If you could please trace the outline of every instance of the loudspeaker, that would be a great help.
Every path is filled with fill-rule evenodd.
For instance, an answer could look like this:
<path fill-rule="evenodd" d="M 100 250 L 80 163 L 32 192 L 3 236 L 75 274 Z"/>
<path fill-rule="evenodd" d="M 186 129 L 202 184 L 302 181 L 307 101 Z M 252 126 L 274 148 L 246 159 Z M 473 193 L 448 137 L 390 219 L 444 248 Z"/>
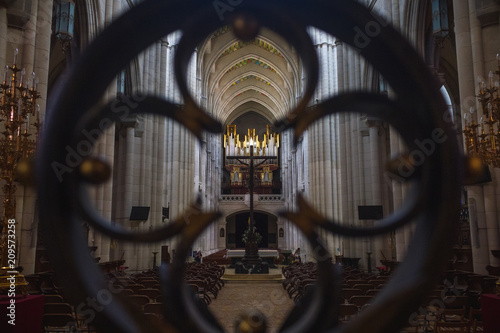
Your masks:
<path fill-rule="evenodd" d="M 134 221 L 144 221 L 148 220 L 149 213 L 150 209 L 150 207 L 142 206 L 133 206 L 131 210 L 130 216 L 129 220 Z"/>
<path fill-rule="evenodd" d="M 168 246 L 161 246 L 161 262 L 164 263 L 170 263 L 171 259 L 170 255 L 168 251 Z"/>
<path fill-rule="evenodd" d="M 169 219 L 169 207 L 162 207 L 162 218 L 164 219 L 166 219 L 164 218 Z"/>
<path fill-rule="evenodd" d="M 383 206 L 379 205 L 377 206 L 358 206 L 358 210 L 359 220 L 378 220 L 383 218 Z"/>

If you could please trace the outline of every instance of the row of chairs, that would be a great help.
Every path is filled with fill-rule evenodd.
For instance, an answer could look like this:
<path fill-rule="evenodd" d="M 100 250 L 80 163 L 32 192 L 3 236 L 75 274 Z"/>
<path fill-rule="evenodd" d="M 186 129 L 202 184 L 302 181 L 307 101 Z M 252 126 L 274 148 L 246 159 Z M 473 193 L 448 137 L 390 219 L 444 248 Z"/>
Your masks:
<path fill-rule="evenodd" d="M 74 307 L 68 303 L 67 304 L 60 295 L 46 295 L 44 307 L 43 326 L 43 333 L 68 332 L 85 332 L 90 333 L 97 332 L 94 327 L 85 322 L 87 318 L 82 314 L 75 311 Z M 135 295 L 133 295 L 131 299 L 127 299 L 140 308 L 141 311 L 146 315 L 154 315 L 156 318 L 161 319 L 163 315 L 163 303 L 151 303 L 147 302 L 139 303 L 132 300 Z"/>
<path fill-rule="evenodd" d="M 142 312 L 148 317 L 158 319 L 162 319 L 163 309 L 163 296 L 160 291 L 161 287 L 157 272 L 152 270 L 128 276 L 121 275 L 112 275 L 113 282 L 117 288 L 121 288 L 120 295 L 131 304 L 135 305 L 138 310 Z M 45 301 L 43 333 L 62 332 L 97 332 L 93 327 L 86 322 L 89 317 L 77 312 L 74 307 L 64 300 L 61 295 L 45 295 Z M 224 268 L 213 264 L 196 264 L 197 265 L 189 264 L 186 265 L 186 283 L 189 285 L 196 285 L 195 293 L 203 296 L 199 297 L 204 301 L 208 303 L 212 297 L 216 297 L 218 292 L 223 285 L 221 278 L 224 273 Z M 198 285 L 196 281 L 202 281 L 204 286 Z M 210 296 L 206 295 L 207 292 L 211 293 Z"/>
<path fill-rule="evenodd" d="M 224 267 L 211 262 L 205 263 L 199 263 L 195 262 L 185 264 L 185 279 L 186 283 L 202 301 L 208 304 L 217 297 L 218 293 L 224 284 L 222 277 L 225 271 Z M 128 293 L 130 289 L 134 294 L 147 296 L 152 300 L 159 302 L 158 297 L 160 287 L 158 275 L 156 270 L 151 270 L 133 275 L 125 280 L 123 277 L 118 279 Z M 137 302 L 140 302 L 140 297 L 135 297 Z"/>
<path fill-rule="evenodd" d="M 188 286 L 190 286 L 200 299 L 208 305 L 213 299 L 217 298 L 218 293 L 224 285 L 222 278 L 225 272 L 225 266 L 219 266 L 213 262 L 205 262 L 201 263 L 195 262 L 191 263 L 187 263 L 185 269 L 185 276 Z"/>
<path fill-rule="evenodd" d="M 87 322 L 86 318 L 82 313 L 78 313 L 76 309 L 70 304 L 65 301 L 61 295 L 51 294 L 53 295 L 44 295 L 43 333 L 68 332 L 85 332 L 89 333 L 93 332 L 97 332 L 94 327 Z"/>
<path fill-rule="evenodd" d="M 305 263 L 296 262 L 288 266 L 282 267 L 282 273 L 285 279 L 282 283 L 283 287 L 288 294 L 290 298 L 296 302 L 304 295 L 308 288 L 314 284 L 317 278 L 317 265 L 311 262 Z"/>
<path fill-rule="evenodd" d="M 161 293 L 159 280 L 154 275 L 144 276 L 147 273 L 141 273 L 140 275 L 134 276 L 115 277 L 115 281 L 122 289 L 121 293 L 128 302 L 136 306 L 139 310 L 143 310 L 146 305 L 149 304 L 161 303 L 163 299 Z"/>
<path fill-rule="evenodd" d="M 478 333 L 483 332 L 482 315 L 481 309 L 469 309 L 468 311 L 464 308 L 449 309 L 443 308 L 433 308 L 431 306 L 425 316 L 417 316 L 416 320 L 411 325 L 406 328 L 407 332 L 412 332 L 409 328 L 413 328 L 413 332 L 427 331 L 438 333 L 445 332 L 468 333 Z"/>
<path fill-rule="evenodd" d="M 468 313 L 463 309 L 436 309 L 423 316 L 419 316 L 400 331 L 400 333 L 418 333 L 422 332 L 443 333 L 447 332 L 460 333 L 478 333 L 483 332 L 481 309 L 470 309 Z M 348 303 L 339 305 L 339 320 L 342 324 L 348 322 L 357 316 L 360 312 L 360 308 L 355 304 Z M 369 306 L 368 302 L 365 306 Z"/>

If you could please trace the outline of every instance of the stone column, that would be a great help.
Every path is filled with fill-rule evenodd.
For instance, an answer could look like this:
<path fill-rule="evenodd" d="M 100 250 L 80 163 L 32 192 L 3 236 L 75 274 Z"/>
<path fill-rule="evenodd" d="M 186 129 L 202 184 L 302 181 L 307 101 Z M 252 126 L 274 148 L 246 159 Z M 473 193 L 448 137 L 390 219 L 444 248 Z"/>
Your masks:
<path fill-rule="evenodd" d="M 317 153 L 315 147 L 317 143 L 315 135 L 316 131 L 316 124 L 312 124 L 307 131 L 308 135 L 308 141 L 309 145 L 307 149 L 309 153 L 309 160 L 306 162 L 309 164 L 310 194 L 310 199 L 312 207 L 316 207 L 318 191 L 316 179 L 317 179 L 317 170 L 315 161 L 317 157 L 316 158 Z M 290 188 L 287 189 L 291 196 Z"/>
<path fill-rule="evenodd" d="M 180 127 L 180 139 L 179 162 L 179 179 L 178 192 L 181 196 L 180 200 L 179 213 L 183 212 L 187 205 L 188 199 L 188 193 L 191 186 L 192 179 L 188 179 L 188 171 L 189 166 L 188 159 L 188 146 L 187 131 L 184 127 Z"/>
<path fill-rule="evenodd" d="M 32 4 L 29 22 L 26 22 L 25 28 L 24 39 L 23 55 L 22 66 L 26 71 L 26 78 L 30 78 L 34 68 L 34 63 L 36 54 L 35 53 L 36 40 L 37 18 L 38 0 L 33 0 Z"/>
<path fill-rule="evenodd" d="M 338 118 L 338 138 L 339 136 L 338 160 L 337 165 L 339 169 L 337 172 L 338 176 L 337 180 L 338 188 L 338 193 L 347 193 L 347 157 L 346 159 L 347 151 L 347 143 L 343 140 L 339 140 L 346 137 L 346 114 L 339 114 L 337 120 Z M 345 195 L 340 195 L 338 207 L 341 218 L 343 222 L 347 221 L 349 215 L 348 210 L 348 204 Z M 342 237 L 341 244 L 341 255 L 348 257 L 351 255 L 351 251 L 350 247 L 351 239 Z"/>
<path fill-rule="evenodd" d="M 395 230 L 395 237 L 394 242 L 396 243 L 391 244 L 391 249 L 393 253 L 391 253 L 391 259 L 394 259 L 398 261 L 402 261 L 404 259 L 406 252 L 405 231 L 405 227 L 401 227 Z M 392 204 L 394 211 L 397 211 L 401 206 L 403 202 L 403 192 L 401 183 L 397 180 L 392 180 L 391 184 L 392 190 Z M 397 156 L 403 153 L 404 149 L 400 141 L 399 133 L 391 126 L 389 130 L 390 140 L 390 148 L 391 156 Z"/>
<path fill-rule="evenodd" d="M 166 157 L 165 155 L 166 163 L 165 179 L 166 197 L 166 202 L 169 207 L 169 223 L 174 220 L 173 217 L 173 188 L 172 177 L 173 155 L 173 127 L 174 123 L 173 120 L 166 119 Z M 173 250 L 171 238 L 162 245 L 168 245 L 171 251 Z"/>
<path fill-rule="evenodd" d="M 324 150 L 323 154 L 324 158 L 325 178 L 324 177 L 325 189 L 325 206 L 324 215 L 331 219 L 334 218 L 334 206 L 333 208 L 334 194 L 332 184 L 333 173 L 336 171 L 332 166 L 332 146 L 334 145 L 334 141 L 331 134 L 331 127 L 332 115 L 324 119 Z M 335 250 L 333 240 L 333 235 L 328 232 L 325 242 L 326 242 L 328 251 L 334 256 Z"/>
<path fill-rule="evenodd" d="M 2 72 L 5 66 L 8 62 L 6 60 L 7 45 L 8 33 L 7 10 L 5 7 L 0 7 L 0 51 L 0 65 L 0 69 Z M 3 80 L 3 76 L 0 79 Z"/>
<path fill-rule="evenodd" d="M 382 186 L 381 177 L 381 163 L 380 158 L 381 158 L 379 142 L 379 137 L 380 125 L 377 121 L 368 121 L 369 127 L 370 152 L 371 166 L 371 200 L 370 205 L 382 205 L 383 196 L 381 186 Z M 372 247 L 367 250 L 372 253 L 372 260 L 371 267 L 374 268 L 381 258 L 380 252 L 385 248 L 382 237 L 378 237 L 371 240 Z M 377 225 L 376 220 L 373 224 Z"/>
<path fill-rule="evenodd" d="M 162 195 L 161 191 L 162 185 L 162 164 L 159 156 L 164 153 L 160 148 L 160 147 L 164 141 L 162 137 L 163 134 L 160 130 L 160 125 L 162 117 L 155 115 L 152 118 L 152 136 L 153 140 L 149 143 L 152 147 L 151 183 L 151 188 L 150 193 L 151 198 L 150 203 L 151 205 L 148 226 L 152 232 L 161 226 L 162 202 Z M 149 243 L 149 252 L 161 252 L 158 244 L 153 243 Z M 149 267 L 153 267 L 152 261 Z"/>
<path fill-rule="evenodd" d="M 52 1 L 41 1 L 38 6 L 37 22 L 36 23 L 36 46 L 34 66 L 33 70 L 39 78 L 39 82 L 37 89 L 42 97 L 38 99 L 38 103 L 40 106 L 40 118 L 43 119 L 45 112 L 49 71 L 50 46 L 51 36 L 52 10 Z"/>
<path fill-rule="evenodd" d="M 468 199 L 467 206 L 468 204 L 471 235 L 471 241 L 474 272 L 478 274 L 488 274 L 485 268 L 490 262 L 489 258 L 490 254 L 488 244 L 488 231 L 486 223 L 485 212 L 483 208 L 484 206 L 482 188 L 479 186 L 469 186 L 467 189 Z"/>
<path fill-rule="evenodd" d="M 338 222 L 342 221 L 343 218 L 341 208 L 341 194 L 339 188 L 341 184 L 341 180 L 339 177 L 339 155 L 340 143 L 338 138 L 339 126 L 339 114 L 331 116 L 331 142 L 332 174 L 333 210 L 333 218 Z M 336 255 L 340 255 L 342 252 L 342 243 L 340 235 L 333 235 L 334 252 L 331 254 Z"/>
<path fill-rule="evenodd" d="M 124 137 L 122 168 L 124 176 L 123 179 L 123 204 L 121 214 L 117 222 L 122 224 L 123 227 L 133 231 L 129 219 L 133 201 L 135 172 L 134 174 L 136 156 L 135 158 L 135 136 L 134 123 L 129 124 L 125 124 L 124 132 L 125 138 Z M 117 257 L 119 258 L 123 257 L 126 261 L 126 265 L 130 267 L 137 267 L 137 260 L 136 245 L 132 245 L 127 243 L 122 243 Z"/>
<path fill-rule="evenodd" d="M 480 41 L 481 37 L 479 23 L 475 14 L 475 3 L 472 1 L 464 1 L 454 0 L 455 29 L 457 45 L 457 58 L 458 76 L 460 79 L 460 87 L 461 114 L 463 115 L 469 112 L 470 107 L 477 107 L 477 101 L 475 97 L 475 81 L 474 72 L 483 72 L 482 63 L 482 49 Z M 475 213 L 470 214 L 472 221 L 475 217 L 479 226 L 483 223 L 485 216 L 484 198 L 481 186 L 470 186 L 467 188 L 469 204 L 473 204 Z M 484 250 L 488 248 L 487 241 L 487 229 L 479 227 L 477 230 L 478 247 L 473 246 L 472 250 L 474 265 L 474 271 L 477 273 L 484 272 L 483 262 L 485 257 Z M 471 116 L 475 118 L 478 112 Z M 477 123 L 478 119 L 474 119 Z"/>
<path fill-rule="evenodd" d="M 180 165 L 180 143 L 180 125 L 172 121 L 172 125 L 171 148 L 172 152 L 171 156 L 170 183 L 170 198 L 171 216 L 173 220 L 174 220 L 180 217 L 181 213 L 180 207 L 181 203 L 180 199 L 182 194 L 180 186 L 180 175 L 179 171 Z M 172 249 L 176 249 L 177 241 L 176 239 L 172 239 L 171 242 Z"/>
<path fill-rule="evenodd" d="M 365 228 L 372 225 L 374 221 L 360 220 L 357 208 L 360 205 L 364 205 L 371 200 L 371 187 L 370 180 L 367 179 L 369 171 L 365 170 L 368 166 L 372 167 L 369 154 L 368 153 L 370 145 L 370 132 L 365 122 L 359 119 L 359 115 L 353 114 L 349 114 L 352 140 L 358 143 L 352 145 L 350 162 L 353 170 L 351 177 L 353 180 L 351 199 L 354 203 L 351 208 L 349 221 L 358 227 Z M 361 257 L 359 264 L 361 268 L 367 269 L 367 257 L 366 253 L 372 249 L 373 238 L 369 237 L 355 239 L 355 257 Z"/>
<path fill-rule="evenodd" d="M 105 26 L 108 26 L 113 20 L 113 4 L 114 0 L 105 0 L 103 7 L 104 15 L 104 20 Z"/>
<path fill-rule="evenodd" d="M 488 82 L 487 75 L 490 70 L 495 71 L 498 69 L 496 54 L 500 53 L 500 39 L 498 38 L 499 26 L 500 5 L 497 1 L 489 0 L 475 1 L 469 0 L 469 9 L 475 8 L 475 13 L 471 12 L 470 18 L 472 47 L 473 53 L 475 75 L 478 77 L 486 76 L 485 81 Z M 500 259 L 496 258 L 492 255 L 491 250 L 500 250 L 500 237 L 498 219 L 498 189 L 496 185 L 500 175 L 500 173 L 498 169 L 490 167 L 493 182 L 487 183 L 483 185 L 483 193 L 487 233 L 489 264 L 496 266 L 500 263 Z M 485 268 L 478 268 L 485 272 Z M 479 111 L 477 116 L 479 118 Z"/>
<path fill-rule="evenodd" d="M 163 213 L 162 209 L 168 205 L 168 200 L 167 196 L 168 188 L 166 183 L 168 138 L 167 127 L 168 127 L 167 118 L 163 117 L 158 117 L 157 121 L 158 123 L 158 153 L 157 168 L 159 173 L 158 176 L 156 188 L 156 205 L 159 210 L 159 219 L 155 226 L 157 228 L 163 227 L 166 222 L 163 218 Z M 164 98 L 166 94 L 167 84 L 167 59 L 168 43 L 166 40 L 162 40 L 159 52 L 160 53 L 158 57 L 160 73 L 159 74 L 159 89 L 158 94 Z M 166 244 L 155 244 L 153 250 L 161 253 L 161 246 Z M 161 254 L 158 263 L 159 264 L 161 260 Z"/>

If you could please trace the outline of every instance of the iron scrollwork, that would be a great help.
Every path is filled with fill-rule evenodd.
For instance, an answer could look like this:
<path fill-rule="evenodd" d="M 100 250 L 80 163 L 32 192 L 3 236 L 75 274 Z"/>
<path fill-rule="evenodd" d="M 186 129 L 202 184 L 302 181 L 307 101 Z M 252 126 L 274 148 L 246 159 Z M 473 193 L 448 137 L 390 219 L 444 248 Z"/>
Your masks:
<path fill-rule="evenodd" d="M 141 96 L 131 114 L 156 114 L 174 119 L 200 138 L 203 132 L 222 133 L 222 125 L 196 104 L 187 87 L 187 61 L 197 45 L 214 30 L 242 18 L 277 32 L 293 45 L 302 59 L 308 78 L 302 99 L 286 118 L 275 124 L 282 130 L 292 129 L 296 140 L 309 125 L 327 115 L 339 112 L 355 112 L 371 115 L 392 125 L 401 135 L 409 150 L 416 149 L 415 140 L 423 140 L 437 129 L 446 139 L 436 145 L 435 151 L 422 162 L 412 179 L 412 188 L 403 207 L 372 228 L 356 229 L 323 217 L 302 197 L 298 198 L 299 211 L 282 214 L 299 227 L 315 251 L 319 274 L 316 285 L 293 310 L 281 328 L 281 332 L 397 332 L 433 285 L 446 258 L 450 232 L 457 218 L 460 182 L 462 173 L 458 147 L 453 130 L 443 117 L 445 106 L 434 79 L 419 56 L 397 31 L 357 2 L 341 0 L 333 1 L 263 0 L 241 1 L 223 18 L 212 2 L 201 0 L 145 0 L 114 22 L 97 37 L 70 69 L 51 97 L 37 161 L 37 181 L 41 225 L 54 267 L 77 301 L 94 297 L 107 288 L 108 282 L 88 254 L 86 241 L 81 226 L 84 222 L 113 239 L 140 242 L 156 242 L 176 235 L 181 238 L 176 258 L 168 269 L 162 265 L 160 272 L 164 294 L 170 300 L 165 307 L 166 327 L 160 327 L 144 319 L 116 294 L 96 317 L 96 325 L 107 332 L 223 332 L 222 328 L 204 305 L 195 301 L 183 281 L 183 262 L 192 244 L 205 228 L 220 215 L 216 212 L 202 212 L 199 203 L 193 204 L 184 216 L 153 233 L 135 234 L 115 226 L 97 214 L 88 197 L 87 187 L 101 178 L 95 176 L 95 170 L 85 171 L 80 163 L 67 167 L 67 145 L 75 148 L 82 139 L 83 130 L 104 130 L 119 118 L 110 105 L 96 110 L 99 100 L 109 84 L 126 65 L 143 50 L 160 38 L 180 29 L 183 33 L 175 58 L 175 73 L 185 103 L 182 107 L 155 96 Z M 338 326 L 335 300 L 339 299 L 341 273 L 339 267 L 334 266 L 317 233 L 318 227 L 332 233 L 350 237 L 374 236 L 394 229 L 411 221 L 416 221 L 415 235 L 406 258 L 388 285 L 371 306 L 347 325 Z M 305 108 L 314 92 L 318 78 L 318 63 L 312 43 L 305 31 L 307 26 L 313 26 L 333 35 L 343 42 L 357 48 L 360 53 L 393 87 L 396 97 L 391 99 L 373 94 L 354 92 L 332 97 L 311 110 Z M 356 27 L 363 27 L 379 21 L 377 33 L 361 46 L 356 41 Z M 68 171 L 63 177 L 54 170 L 54 165 L 66 165 Z M 123 44 L 121 36 L 127 36 L 128 42 Z M 102 118 L 108 120 L 103 128 Z M 249 38 L 256 34 L 250 31 Z"/>

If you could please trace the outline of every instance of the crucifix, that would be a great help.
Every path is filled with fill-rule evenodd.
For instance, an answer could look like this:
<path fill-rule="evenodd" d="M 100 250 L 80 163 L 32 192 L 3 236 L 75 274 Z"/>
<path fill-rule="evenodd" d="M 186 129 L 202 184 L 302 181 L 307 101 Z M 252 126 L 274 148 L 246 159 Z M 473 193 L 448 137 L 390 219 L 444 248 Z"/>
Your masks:
<path fill-rule="evenodd" d="M 248 183 L 250 199 L 250 215 L 249 232 L 248 241 L 245 245 L 245 255 L 242 261 L 245 264 L 255 265 L 260 263 L 261 259 L 258 254 L 258 248 L 254 231 L 255 224 L 254 217 L 254 205 L 253 201 L 254 187 L 254 170 L 268 160 L 277 159 L 277 156 L 254 156 L 254 143 L 253 138 L 250 138 L 249 145 L 249 149 L 250 151 L 249 156 L 226 156 L 227 159 L 236 159 L 240 163 L 249 167 L 249 183 Z M 255 166 L 254 164 L 254 160 L 263 160 Z M 247 163 L 242 160 L 249 160 Z"/>

